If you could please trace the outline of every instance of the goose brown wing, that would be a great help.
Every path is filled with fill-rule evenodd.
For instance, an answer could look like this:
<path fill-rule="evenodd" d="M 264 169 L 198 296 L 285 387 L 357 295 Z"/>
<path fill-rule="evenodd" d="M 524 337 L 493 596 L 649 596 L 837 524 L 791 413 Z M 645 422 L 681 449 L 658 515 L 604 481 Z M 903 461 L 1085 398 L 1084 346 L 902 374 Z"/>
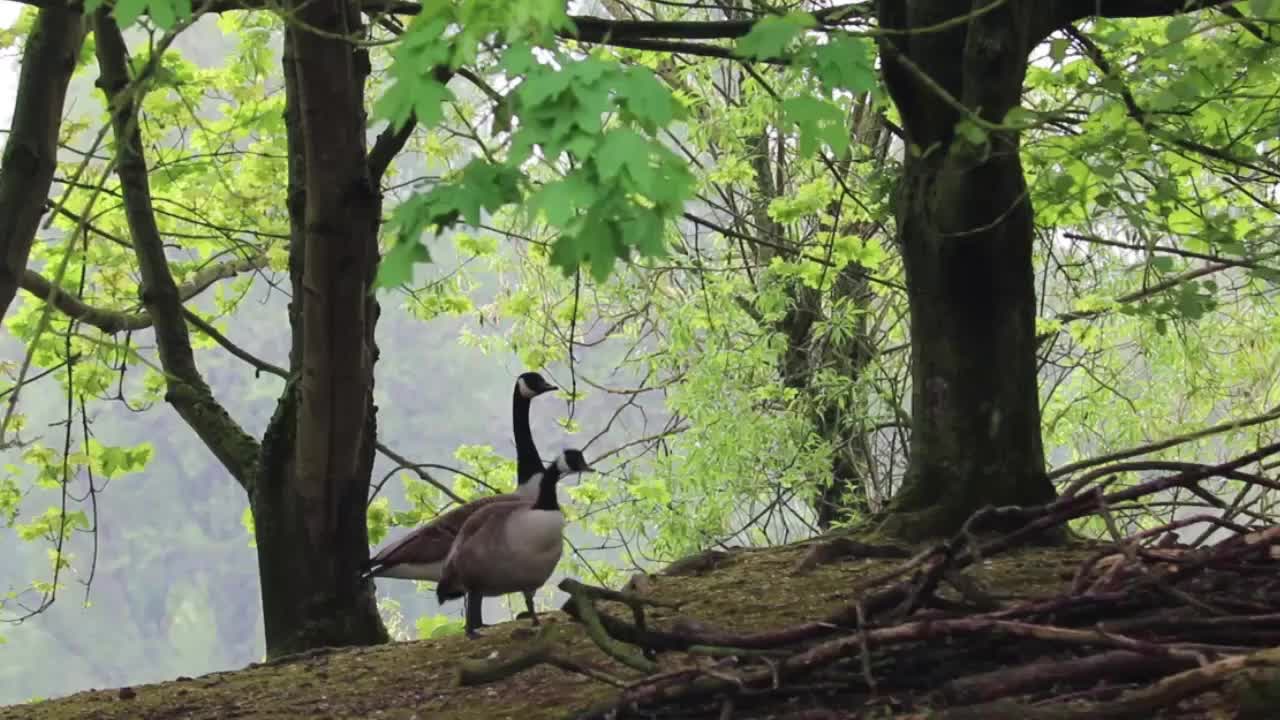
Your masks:
<path fill-rule="evenodd" d="M 469 542 L 475 542 L 482 533 L 487 535 L 502 527 L 505 519 L 518 509 L 529 506 L 530 502 L 522 498 L 513 498 L 509 501 L 490 503 L 471 514 L 464 522 L 457 532 L 456 544 L 461 547 L 465 546 Z M 494 528 L 486 534 L 485 527 Z"/>
<path fill-rule="evenodd" d="M 456 536 L 470 518 L 482 509 L 513 498 L 505 494 L 479 498 L 448 511 L 431 522 L 411 532 L 381 550 L 370 560 L 370 564 L 384 568 L 405 563 L 426 563 L 439 561 L 446 558 Z"/>
<path fill-rule="evenodd" d="M 529 503 L 518 498 L 513 501 L 491 503 L 481 508 L 468 518 L 458 533 L 447 556 L 438 586 L 438 593 L 455 594 L 475 581 L 478 574 L 482 575 L 487 564 L 484 558 L 505 552 L 502 546 L 504 540 L 502 530 L 508 517 L 519 509 L 528 507 Z"/>

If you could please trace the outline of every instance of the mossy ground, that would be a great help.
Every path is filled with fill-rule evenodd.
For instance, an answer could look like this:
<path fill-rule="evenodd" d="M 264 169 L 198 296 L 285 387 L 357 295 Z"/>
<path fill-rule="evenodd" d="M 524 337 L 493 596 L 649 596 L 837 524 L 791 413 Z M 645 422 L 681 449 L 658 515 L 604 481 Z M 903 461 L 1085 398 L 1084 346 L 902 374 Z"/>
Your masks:
<path fill-rule="evenodd" d="M 455 661 L 516 654 L 532 637 L 525 619 L 490 627 L 483 639 L 473 641 L 460 636 L 322 653 L 292 661 L 131 688 L 90 691 L 40 703 L 0 708 L 0 720 L 157 720 L 233 718 L 345 718 L 485 720 L 557 720 L 611 696 L 617 691 L 603 683 L 545 665 L 485 686 L 462 688 L 455 685 Z M 652 596 L 683 604 L 679 610 L 657 610 L 649 616 L 658 625 L 678 615 L 730 630 L 768 630 L 822 617 L 852 601 L 858 582 L 895 567 L 901 559 L 851 559 L 824 564 L 802 575 L 791 572 L 809 548 L 793 546 L 768 550 L 738 552 L 705 574 L 689 576 L 652 576 Z M 1028 548 L 984 561 L 973 572 L 986 592 L 1004 597 L 1048 594 L 1063 586 L 1092 548 L 1080 543 L 1056 548 Z M 567 656 L 625 681 L 636 676 L 602 654 L 564 612 L 544 612 L 544 623 L 557 625 Z M 659 662 L 683 662 L 676 654 Z"/>

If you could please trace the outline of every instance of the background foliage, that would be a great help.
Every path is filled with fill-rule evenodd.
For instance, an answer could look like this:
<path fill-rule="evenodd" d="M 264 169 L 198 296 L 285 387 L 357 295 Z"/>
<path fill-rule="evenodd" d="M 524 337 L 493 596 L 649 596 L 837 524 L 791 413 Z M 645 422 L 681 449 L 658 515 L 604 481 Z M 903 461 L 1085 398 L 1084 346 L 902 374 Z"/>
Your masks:
<path fill-rule="evenodd" d="M 373 137 L 381 121 L 422 123 L 390 175 L 377 382 L 380 441 L 412 461 L 456 466 L 424 470 L 465 498 L 511 482 L 510 381 L 523 368 L 544 368 L 569 394 L 534 402 L 534 431 L 544 457 L 574 443 L 609 472 L 565 488 L 577 524 L 561 571 L 603 581 L 710 545 L 781 543 L 816 531 L 813 496 L 830 482 L 836 457 L 855 457 L 860 471 L 855 513 L 878 510 L 897 484 L 905 461 L 909 355 L 902 271 L 892 241 L 892 182 L 902 151 L 892 109 L 875 86 L 873 44 L 855 33 L 820 42 L 803 14 L 767 20 L 733 46 L 742 56 L 793 60 L 753 70 L 716 58 L 555 41 L 567 18 L 560 2 L 435 4 L 410 22 L 398 43 L 374 48 Z M 1099 21 L 1040 47 L 1018 116 L 1040 242 L 1036 258 L 1044 435 L 1055 468 L 1251 417 L 1259 421 L 1134 456 L 1199 460 L 1238 454 L 1275 436 L 1278 315 L 1275 311 L 1278 60 L 1269 27 L 1210 14 L 1169 20 Z M 60 600 L 40 615 L 2 630 L 12 661 L 0 667 L 0 702 L 238 666 L 262 655 L 257 583 L 242 494 L 163 402 L 148 330 L 109 335 L 54 313 L 49 332 L 35 336 L 40 304 L 25 296 L 5 320 L 0 346 L 0 392 L 10 392 L 27 351 L 40 378 L 23 388 L 13 421 L 24 446 L 3 449 L 0 495 L 6 620 L 48 596 L 57 566 Z M 202 17 L 160 58 L 143 105 L 153 193 L 176 281 L 200 285 L 208 269 L 230 267 L 188 306 L 245 352 L 279 366 L 287 355 L 285 153 L 278 19 L 264 12 Z M 87 206 L 92 184 L 69 181 L 105 117 L 89 38 L 75 83 L 58 182 L 70 190 L 64 212 L 37 241 L 31 267 L 47 274 L 66 258 L 65 285 L 94 307 L 136 313 L 137 280 L 113 179 L 94 206 L 91 243 L 69 247 L 64 238 Z M 195 334 L 199 363 L 215 392 L 251 434 L 263 430 L 283 381 L 236 359 L 207 334 Z M 434 514 L 448 499 L 432 482 L 380 456 L 374 479 L 390 478 L 370 502 L 371 545 Z M 384 610 L 400 638 L 454 629 L 411 584 L 384 581 Z M 160 0 L 116 5 L 121 22 L 150 8 L 129 36 L 137 57 L 190 9 Z M 707 18 L 705 11 L 658 3 L 604 2 L 596 11 L 618 17 Z M 476 77 L 443 85 L 424 69 L 452 60 Z M 0 39 L 11 54 L 20 49 L 33 17 L 28 9 Z M 804 301 L 818 316 L 798 347 L 792 313 Z M 854 341 L 873 350 L 855 369 L 836 361 Z M 1208 501 L 1171 496 L 1167 513 Z M 1254 18 L 1275 16 L 1268 3 L 1250 3 Z M 1269 512 L 1271 498 L 1256 498 L 1251 512 Z M 959 128 L 981 145 L 983 127 Z"/>

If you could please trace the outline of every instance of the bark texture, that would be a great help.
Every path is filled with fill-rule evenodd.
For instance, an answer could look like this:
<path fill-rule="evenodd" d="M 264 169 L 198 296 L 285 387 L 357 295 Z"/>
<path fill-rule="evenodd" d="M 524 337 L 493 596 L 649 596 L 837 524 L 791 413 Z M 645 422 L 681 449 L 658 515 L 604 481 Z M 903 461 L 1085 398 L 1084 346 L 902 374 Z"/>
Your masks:
<path fill-rule="evenodd" d="M 294 377 L 284 392 L 263 444 L 262 470 L 253 500 L 268 656 L 274 657 L 321 646 L 367 645 L 389 639 L 377 612 L 371 585 L 359 581 L 359 570 L 368 558 L 365 502 L 374 457 L 376 429 L 372 374 L 378 351 L 373 337 L 379 309 L 370 291 L 376 269 L 379 197 L 365 151 L 364 82 L 369 70 L 367 55 L 343 38 L 359 37 L 362 29 L 357 8 L 341 0 L 322 0 L 294 6 L 299 23 L 286 31 L 285 67 L 289 134 L 289 208 L 292 221 L 290 269 L 294 294 L 290 308 L 293 339 L 290 364 Z"/>
<path fill-rule="evenodd" d="M 996 124 L 1019 103 L 1039 9 L 1036 2 L 981 0 L 960 4 L 941 0 L 909 0 L 879 4 L 881 26 L 893 32 L 881 40 L 886 84 L 901 113 L 908 146 L 897 202 L 898 235 L 907 275 L 912 332 L 912 447 L 905 484 L 894 501 L 884 528 L 897 535 L 915 538 L 954 533 L 971 513 L 985 505 L 1024 505 L 1049 502 L 1056 494 L 1045 473 L 1034 348 L 1035 295 L 1032 260 L 1032 212 L 1019 155 L 1019 138 L 1015 132 L 991 132 L 984 143 L 973 143 L 956 134 L 956 125 L 970 112 Z M 945 26 L 958 15 L 970 16 L 964 21 Z"/>
<path fill-rule="evenodd" d="M 34 27 L 25 44 L 12 123 L 0 162 L 0 323 L 6 315 L 26 268 L 36 230 L 44 211 L 56 164 L 57 145 L 67 88 L 86 32 L 85 21 L 80 12 L 51 7 L 39 11 Z"/>

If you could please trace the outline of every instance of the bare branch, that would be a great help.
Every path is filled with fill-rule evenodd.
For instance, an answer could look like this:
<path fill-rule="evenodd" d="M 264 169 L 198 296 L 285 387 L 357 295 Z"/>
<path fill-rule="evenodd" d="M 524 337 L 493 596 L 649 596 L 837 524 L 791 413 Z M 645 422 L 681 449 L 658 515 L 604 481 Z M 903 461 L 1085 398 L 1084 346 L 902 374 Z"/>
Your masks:
<path fill-rule="evenodd" d="M 52 283 L 41 274 L 28 269 L 23 272 L 20 283 L 21 288 L 43 302 L 51 298 L 52 305 L 63 314 L 110 334 L 144 329 L 152 326 L 152 317 L 148 314 L 106 309 L 91 306 L 65 288 L 54 289 Z M 241 273 L 264 267 L 267 263 L 266 255 L 261 255 L 254 258 L 240 259 L 210 266 L 199 272 L 189 282 L 177 287 L 180 300 L 185 302 L 197 296 L 218 280 L 233 277 Z"/>
<path fill-rule="evenodd" d="M 1280 406 L 1263 414 L 1222 423 L 1146 445 L 1130 448 L 1064 465 L 1047 473 L 1051 480 L 1088 468 L 1134 457 L 1145 455 L 1179 445 L 1226 432 L 1237 430 L 1274 421 L 1280 420 Z"/>

